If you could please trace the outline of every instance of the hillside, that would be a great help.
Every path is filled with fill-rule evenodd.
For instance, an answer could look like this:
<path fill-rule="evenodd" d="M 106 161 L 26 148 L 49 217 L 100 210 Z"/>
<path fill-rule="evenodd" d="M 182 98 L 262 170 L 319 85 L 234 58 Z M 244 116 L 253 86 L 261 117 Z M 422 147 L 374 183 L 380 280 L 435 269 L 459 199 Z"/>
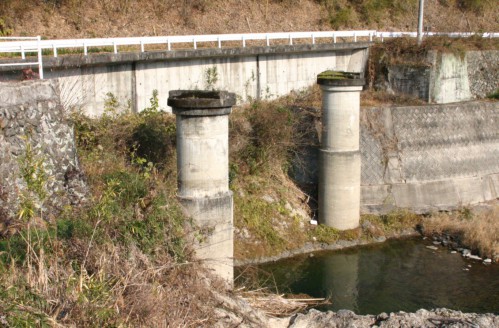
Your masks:
<path fill-rule="evenodd" d="M 168 0 L 110 0 L 106 1 L 90 0 L 1 0 L 0 5 L 0 35 L 30 36 L 39 35 L 49 39 L 62 38 L 172 35 L 193 34 L 266 32 L 345 29 L 416 30 L 417 22 L 418 0 L 246 0 L 184 0 L 180 1 Z M 434 31 L 497 31 L 499 26 L 498 3 L 494 0 L 436 0 L 425 2 L 425 26 Z"/>

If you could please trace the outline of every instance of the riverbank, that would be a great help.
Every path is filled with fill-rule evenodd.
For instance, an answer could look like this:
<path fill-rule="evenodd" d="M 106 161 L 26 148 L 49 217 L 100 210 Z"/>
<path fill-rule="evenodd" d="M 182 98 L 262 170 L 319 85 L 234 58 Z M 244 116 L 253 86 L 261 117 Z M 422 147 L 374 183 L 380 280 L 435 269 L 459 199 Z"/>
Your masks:
<path fill-rule="evenodd" d="M 343 310 L 336 312 L 320 312 L 316 310 L 311 310 L 305 314 L 299 314 L 291 318 L 277 319 L 271 320 L 271 326 L 277 328 L 313 328 L 358 327 L 370 327 L 391 328 L 414 327 L 481 327 L 486 328 L 499 326 L 499 316 L 492 314 L 484 314 L 464 313 L 457 311 L 441 308 L 443 309 L 427 310 L 422 309 L 414 313 L 408 313 L 402 312 L 386 314 L 385 312 L 378 315 L 356 315 L 353 311 Z"/>
<path fill-rule="evenodd" d="M 235 259 L 234 264 L 240 266 L 253 265 L 276 261 L 293 256 L 328 250 L 338 250 L 372 244 L 382 243 L 389 239 L 403 238 L 419 236 L 433 240 L 433 247 L 443 247 L 459 252 L 464 256 L 473 260 L 489 263 L 495 263 L 499 261 L 499 241 L 497 237 L 499 233 L 499 224 L 497 220 L 499 209 L 499 201 L 493 201 L 488 203 L 481 204 L 451 212 L 442 212 L 424 216 L 418 216 L 406 213 L 410 219 L 405 221 L 399 226 L 395 228 L 388 228 L 392 223 L 384 216 L 363 216 L 361 227 L 356 231 L 358 238 L 354 239 L 340 239 L 327 242 L 319 242 L 315 241 L 309 242 L 298 248 L 287 250 L 275 255 L 244 259 Z M 405 215 L 399 213 L 398 216 Z"/>

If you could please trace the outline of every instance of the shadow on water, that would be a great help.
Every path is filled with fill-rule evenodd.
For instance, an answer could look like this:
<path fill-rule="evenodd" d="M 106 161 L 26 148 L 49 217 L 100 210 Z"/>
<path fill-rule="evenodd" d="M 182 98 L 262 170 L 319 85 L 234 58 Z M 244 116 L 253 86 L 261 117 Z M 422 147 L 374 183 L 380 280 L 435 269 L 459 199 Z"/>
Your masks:
<path fill-rule="evenodd" d="M 360 314 L 373 314 L 400 311 L 412 312 L 422 308 L 430 309 L 443 307 L 466 312 L 499 313 L 499 265 L 485 265 L 480 262 L 474 262 L 463 259 L 459 254 L 451 254 L 448 249 L 440 248 L 436 251 L 426 248 L 426 244 L 419 239 L 390 240 L 384 244 L 360 247 L 341 251 L 315 253 L 313 257 L 306 255 L 257 266 L 262 272 L 272 273 L 277 288 L 281 291 L 288 291 L 295 294 L 305 293 L 314 297 L 329 297 L 333 304 L 318 309 L 336 311 L 340 309 L 348 309 Z"/>

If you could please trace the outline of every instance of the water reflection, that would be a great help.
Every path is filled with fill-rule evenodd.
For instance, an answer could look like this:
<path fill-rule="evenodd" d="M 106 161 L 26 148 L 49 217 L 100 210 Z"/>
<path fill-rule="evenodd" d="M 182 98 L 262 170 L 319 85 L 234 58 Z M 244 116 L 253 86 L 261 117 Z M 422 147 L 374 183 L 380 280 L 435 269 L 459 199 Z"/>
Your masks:
<path fill-rule="evenodd" d="M 443 248 L 435 252 L 429 249 L 418 239 L 392 241 L 379 245 L 334 252 L 316 253 L 314 257 L 302 256 L 259 266 L 264 270 L 273 273 L 275 282 L 281 292 L 305 293 L 317 297 L 330 297 L 332 304 L 323 310 L 349 309 L 361 314 L 374 314 L 382 312 L 403 311 L 415 311 L 421 308 L 431 308 L 444 307 L 469 312 L 499 312 L 499 265 L 485 266 L 481 263 L 465 261 L 459 254 L 451 254 Z"/>
<path fill-rule="evenodd" d="M 359 295 L 358 286 L 359 256 L 358 252 L 353 254 L 338 254 L 338 256 L 331 256 L 322 258 L 322 266 L 324 271 L 322 275 L 322 285 L 325 290 L 324 294 L 332 300 L 333 304 L 341 304 L 342 308 L 358 311 L 357 300 Z"/>

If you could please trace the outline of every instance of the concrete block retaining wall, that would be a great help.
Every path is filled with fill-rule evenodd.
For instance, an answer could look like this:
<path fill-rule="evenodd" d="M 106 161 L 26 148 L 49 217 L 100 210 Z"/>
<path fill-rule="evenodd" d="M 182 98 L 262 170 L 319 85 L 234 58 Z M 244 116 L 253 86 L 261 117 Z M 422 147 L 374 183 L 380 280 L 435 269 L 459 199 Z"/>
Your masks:
<path fill-rule="evenodd" d="M 362 211 L 376 213 L 389 211 L 395 208 L 408 208 L 420 213 L 436 210 L 446 210 L 499 198 L 499 102 L 469 102 L 444 105 L 363 109 L 361 125 L 362 185 Z"/>

